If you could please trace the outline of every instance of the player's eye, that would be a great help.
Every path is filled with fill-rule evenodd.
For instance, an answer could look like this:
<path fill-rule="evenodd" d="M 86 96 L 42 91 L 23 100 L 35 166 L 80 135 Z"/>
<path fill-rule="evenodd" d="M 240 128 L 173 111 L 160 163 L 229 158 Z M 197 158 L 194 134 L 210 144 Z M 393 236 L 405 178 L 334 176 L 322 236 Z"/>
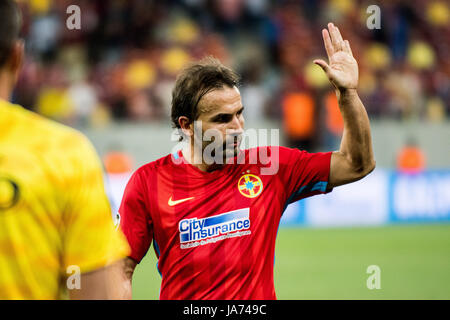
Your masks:
<path fill-rule="evenodd" d="M 213 121 L 216 122 L 221 123 L 225 123 L 230 121 L 231 120 L 231 116 L 229 115 L 220 115 L 216 117 L 215 117 Z"/>

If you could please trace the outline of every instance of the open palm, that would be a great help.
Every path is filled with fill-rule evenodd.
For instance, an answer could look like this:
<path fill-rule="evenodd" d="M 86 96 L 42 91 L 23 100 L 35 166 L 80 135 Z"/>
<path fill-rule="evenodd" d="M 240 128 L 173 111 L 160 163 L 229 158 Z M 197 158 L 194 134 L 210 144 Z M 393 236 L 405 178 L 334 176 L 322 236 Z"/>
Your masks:
<path fill-rule="evenodd" d="M 358 66 L 356 61 L 353 56 L 348 40 L 343 40 L 338 28 L 329 22 L 328 26 L 329 32 L 326 28 L 322 30 L 322 34 L 326 51 L 329 59 L 329 64 L 320 59 L 314 60 L 315 63 L 322 67 L 332 84 L 339 90 L 348 89 L 356 89 L 358 82 Z"/>

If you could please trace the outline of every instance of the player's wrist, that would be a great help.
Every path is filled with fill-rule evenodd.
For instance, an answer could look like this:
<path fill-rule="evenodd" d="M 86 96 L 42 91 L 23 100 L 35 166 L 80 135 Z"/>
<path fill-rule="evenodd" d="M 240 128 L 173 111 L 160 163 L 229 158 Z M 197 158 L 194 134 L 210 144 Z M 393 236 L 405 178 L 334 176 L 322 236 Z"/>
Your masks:
<path fill-rule="evenodd" d="M 338 88 L 340 89 L 336 89 L 336 94 L 338 98 L 338 100 L 353 98 L 358 96 L 357 89 L 355 88 Z"/>

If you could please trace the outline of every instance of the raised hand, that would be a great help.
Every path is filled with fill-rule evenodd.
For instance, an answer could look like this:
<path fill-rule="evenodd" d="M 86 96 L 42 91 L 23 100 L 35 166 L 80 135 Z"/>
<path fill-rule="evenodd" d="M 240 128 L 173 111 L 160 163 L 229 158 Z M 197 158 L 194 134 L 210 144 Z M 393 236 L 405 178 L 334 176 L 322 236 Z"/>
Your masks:
<path fill-rule="evenodd" d="M 328 30 L 323 28 L 322 34 L 326 51 L 329 59 L 329 65 L 324 60 L 318 59 L 313 61 L 324 70 L 332 84 L 340 91 L 348 89 L 356 89 L 358 82 L 358 65 L 353 56 L 348 40 L 343 40 L 339 30 L 333 23 L 328 23 Z"/>

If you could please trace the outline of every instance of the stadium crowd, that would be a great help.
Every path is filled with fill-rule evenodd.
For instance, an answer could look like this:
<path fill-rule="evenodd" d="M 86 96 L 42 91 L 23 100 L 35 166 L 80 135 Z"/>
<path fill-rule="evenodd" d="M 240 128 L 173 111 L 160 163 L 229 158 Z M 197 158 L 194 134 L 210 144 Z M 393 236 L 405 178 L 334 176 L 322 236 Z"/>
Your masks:
<path fill-rule="evenodd" d="M 301 145 L 308 149 L 318 144 L 331 146 L 343 128 L 335 94 L 321 69 L 312 63 L 313 59 L 326 56 L 320 32 L 328 21 L 333 21 L 349 41 L 360 68 L 359 92 L 371 118 L 430 121 L 443 121 L 450 116 L 450 4 L 445 0 L 373 1 L 331 0 L 316 1 L 262 0 L 77 0 L 20 0 L 24 21 L 22 35 L 26 40 L 26 61 L 13 100 L 43 115 L 73 126 L 101 126 L 113 121 L 132 121 L 147 122 L 169 120 L 171 91 L 176 75 L 189 61 L 211 54 L 243 75 L 241 91 L 247 119 L 254 121 L 268 119 L 277 120 L 283 124 L 284 132 L 293 145 Z M 70 30 L 66 27 L 67 7 L 75 3 L 81 8 L 81 30 Z M 381 8 L 381 29 L 367 29 L 368 7 L 375 3 Z"/>

